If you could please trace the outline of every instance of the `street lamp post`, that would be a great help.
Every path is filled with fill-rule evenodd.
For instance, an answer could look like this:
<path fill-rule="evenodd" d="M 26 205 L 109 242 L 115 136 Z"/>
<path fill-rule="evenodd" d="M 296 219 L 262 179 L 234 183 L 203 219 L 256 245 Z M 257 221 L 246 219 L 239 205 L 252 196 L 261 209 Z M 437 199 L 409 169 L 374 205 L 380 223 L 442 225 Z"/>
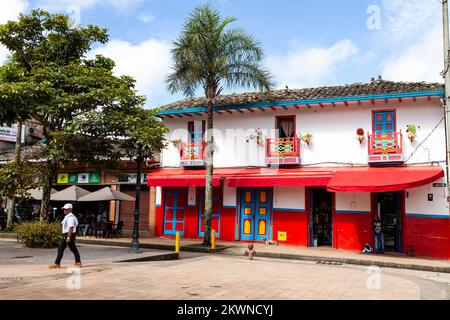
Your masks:
<path fill-rule="evenodd" d="M 127 148 L 127 153 L 130 160 L 134 157 L 137 165 L 136 185 L 135 192 L 135 200 L 134 223 L 133 232 L 131 246 L 131 253 L 138 253 L 140 249 L 139 246 L 139 229 L 140 207 L 141 178 L 142 164 L 148 156 L 148 149 L 133 145 L 129 145 Z"/>

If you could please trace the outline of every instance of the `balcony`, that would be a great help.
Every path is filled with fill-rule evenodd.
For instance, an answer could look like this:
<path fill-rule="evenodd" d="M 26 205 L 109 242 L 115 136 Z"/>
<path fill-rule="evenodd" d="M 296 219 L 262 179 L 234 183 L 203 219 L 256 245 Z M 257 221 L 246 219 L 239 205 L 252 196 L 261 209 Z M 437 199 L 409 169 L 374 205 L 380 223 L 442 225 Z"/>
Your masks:
<path fill-rule="evenodd" d="M 200 141 L 202 142 L 182 143 L 181 147 L 180 160 L 180 165 L 183 167 L 200 167 L 205 166 L 205 157 L 204 159 L 206 142 L 204 141 Z"/>
<path fill-rule="evenodd" d="M 287 165 L 300 165 L 300 144 L 298 138 L 294 137 L 295 138 L 287 138 L 267 139 L 266 144 L 266 164 Z"/>
<path fill-rule="evenodd" d="M 368 134 L 368 164 L 382 164 L 393 163 L 400 164 L 404 162 L 404 157 L 402 148 L 403 142 L 402 132 L 395 132 L 391 133 L 384 133 Z"/>

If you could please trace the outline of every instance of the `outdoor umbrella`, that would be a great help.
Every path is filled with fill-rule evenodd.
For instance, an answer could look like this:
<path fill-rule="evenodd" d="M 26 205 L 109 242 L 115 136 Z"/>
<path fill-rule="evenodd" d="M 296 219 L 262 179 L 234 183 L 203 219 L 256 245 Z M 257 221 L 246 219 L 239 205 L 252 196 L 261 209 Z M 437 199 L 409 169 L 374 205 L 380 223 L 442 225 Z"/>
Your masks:
<path fill-rule="evenodd" d="M 29 194 L 30 192 L 30 198 L 34 199 L 35 200 L 42 200 L 42 197 L 43 193 L 41 188 L 35 188 L 35 189 L 28 190 Z M 51 195 L 52 195 L 57 192 L 57 190 L 53 188 L 51 190 Z"/>
<path fill-rule="evenodd" d="M 102 189 L 84 196 L 77 201 L 84 202 L 106 201 L 114 200 L 117 201 L 135 201 L 135 198 L 132 197 L 126 194 L 116 190 L 112 190 L 111 188 L 107 187 L 106 187 Z"/>
<path fill-rule="evenodd" d="M 90 194 L 90 192 L 77 186 L 72 186 L 51 195 L 51 201 L 66 201 L 73 202 L 77 201 L 82 197 L 86 195 Z"/>

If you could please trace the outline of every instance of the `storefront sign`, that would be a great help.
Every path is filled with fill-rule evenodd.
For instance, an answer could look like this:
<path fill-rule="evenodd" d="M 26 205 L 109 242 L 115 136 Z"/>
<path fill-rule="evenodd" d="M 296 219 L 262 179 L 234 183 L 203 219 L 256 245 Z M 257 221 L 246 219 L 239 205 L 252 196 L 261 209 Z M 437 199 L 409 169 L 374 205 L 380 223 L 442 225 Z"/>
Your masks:
<path fill-rule="evenodd" d="M 100 182 L 100 173 L 98 172 L 92 172 L 90 173 L 59 173 L 57 176 L 57 183 L 60 184 L 99 184 Z"/>
<path fill-rule="evenodd" d="M 69 183 L 69 174 L 67 173 L 61 173 L 57 175 L 57 183 L 60 184 L 65 184 Z"/>
<path fill-rule="evenodd" d="M 0 129 L 0 141 L 2 141 L 15 142 L 17 137 L 17 125 L 13 125 L 12 127 L 1 126 Z"/>
<path fill-rule="evenodd" d="M 136 174 L 122 174 L 118 175 L 118 181 L 119 183 L 128 184 L 135 184 L 136 182 Z M 147 182 L 147 174 L 142 174 L 141 178 L 141 182 L 142 184 L 146 184 Z"/>

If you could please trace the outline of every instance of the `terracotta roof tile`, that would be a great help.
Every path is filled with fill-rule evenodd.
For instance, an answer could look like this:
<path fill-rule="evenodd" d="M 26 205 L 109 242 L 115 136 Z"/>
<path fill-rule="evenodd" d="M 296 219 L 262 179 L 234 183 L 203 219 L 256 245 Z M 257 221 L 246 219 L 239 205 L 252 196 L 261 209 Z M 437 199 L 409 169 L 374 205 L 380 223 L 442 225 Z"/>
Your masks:
<path fill-rule="evenodd" d="M 268 92 L 254 92 L 224 95 L 218 96 L 215 101 L 214 106 L 229 106 L 246 104 L 264 102 L 274 102 L 331 98 L 379 94 L 400 93 L 436 90 L 444 90 L 444 85 L 439 83 L 415 82 L 397 82 L 382 80 L 376 80 L 368 83 L 357 83 L 338 86 L 327 86 L 314 88 L 294 89 L 285 89 Z M 172 110 L 179 110 L 207 106 L 207 98 L 189 98 L 161 107 L 161 111 Z"/>

